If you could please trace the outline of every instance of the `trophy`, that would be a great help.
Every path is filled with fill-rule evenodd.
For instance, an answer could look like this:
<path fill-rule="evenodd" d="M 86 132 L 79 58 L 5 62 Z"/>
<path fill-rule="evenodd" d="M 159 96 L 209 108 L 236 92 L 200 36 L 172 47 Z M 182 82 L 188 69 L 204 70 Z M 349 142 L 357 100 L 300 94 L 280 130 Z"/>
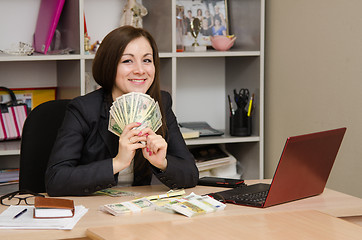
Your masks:
<path fill-rule="evenodd" d="M 197 43 L 197 38 L 199 34 L 201 26 L 201 22 L 200 22 L 199 18 L 194 18 L 193 22 L 192 20 L 191 22 L 191 26 L 190 24 L 191 29 L 191 33 L 195 40 L 193 44 L 192 45 L 192 46 L 196 47 L 194 46 L 199 46 L 198 41 Z"/>
<path fill-rule="evenodd" d="M 191 22 L 190 26 L 191 30 L 191 34 L 195 41 L 194 42 L 192 45 L 192 46 L 186 48 L 186 50 L 193 51 L 206 51 L 206 46 L 200 46 L 197 40 L 197 38 L 200 32 L 201 28 L 201 24 L 202 24 L 199 18 L 194 18 Z"/>

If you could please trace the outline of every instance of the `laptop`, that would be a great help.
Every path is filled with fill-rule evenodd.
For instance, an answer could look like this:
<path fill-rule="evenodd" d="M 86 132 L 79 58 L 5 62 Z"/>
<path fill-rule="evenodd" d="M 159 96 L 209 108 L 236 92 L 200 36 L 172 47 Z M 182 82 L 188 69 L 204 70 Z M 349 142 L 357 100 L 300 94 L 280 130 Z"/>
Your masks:
<path fill-rule="evenodd" d="M 229 190 L 207 194 L 212 197 L 223 202 L 264 208 L 276 205 L 321 194 L 325 187 L 346 130 L 344 127 L 336 129 L 297 136 L 289 137 L 286 142 L 277 167 L 270 185 L 261 183 L 249 185 L 244 185 Z"/>

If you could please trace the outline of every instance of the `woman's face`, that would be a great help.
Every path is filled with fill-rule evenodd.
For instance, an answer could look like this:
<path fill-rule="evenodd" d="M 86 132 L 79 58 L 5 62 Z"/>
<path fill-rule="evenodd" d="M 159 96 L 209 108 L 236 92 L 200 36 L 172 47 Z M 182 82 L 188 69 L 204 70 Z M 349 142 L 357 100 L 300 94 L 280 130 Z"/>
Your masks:
<path fill-rule="evenodd" d="M 151 46 L 147 39 L 143 37 L 141 37 L 131 41 L 126 47 L 122 56 L 118 64 L 116 77 L 114 86 L 112 90 L 112 95 L 113 99 L 130 92 L 139 92 L 146 93 L 149 88 L 152 84 L 154 80 L 155 74 L 155 67 L 153 59 L 153 51 Z"/>
<path fill-rule="evenodd" d="M 221 24 L 220 25 L 220 20 L 219 19 L 215 19 L 215 24 L 216 26 L 220 26 Z"/>

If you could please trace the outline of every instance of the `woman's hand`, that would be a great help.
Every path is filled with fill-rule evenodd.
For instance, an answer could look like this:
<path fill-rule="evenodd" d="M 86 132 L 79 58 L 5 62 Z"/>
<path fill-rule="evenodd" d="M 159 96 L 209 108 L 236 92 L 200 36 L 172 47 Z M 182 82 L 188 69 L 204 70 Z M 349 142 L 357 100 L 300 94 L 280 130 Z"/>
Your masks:
<path fill-rule="evenodd" d="M 123 131 L 119 139 L 119 145 L 118 154 L 113 159 L 113 173 L 115 174 L 124 169 L 128 167 L 131 163 L 135 155 L 137 149 L 146 147 L 140 141 L 146 142 L 147 136 L 143 134 L 143 131 L 136 129 L 142 123 L 138 123 L 134 122 L 136 123 L 131 123 L 126 126 Z"/>
<path fill-rule="evenodd" d="M 159 135 L 158 135 L 149 128 L 146 128 L 142 130 L 142 135 L 146 136 L 146 145 L 143 147 L 142 152 L 144 157 L 153 165 L 163 171 L 165 171 L 167 167 L 167 161 L 166 157 L 167 147 L 167 143 L 163 137 Z"/>

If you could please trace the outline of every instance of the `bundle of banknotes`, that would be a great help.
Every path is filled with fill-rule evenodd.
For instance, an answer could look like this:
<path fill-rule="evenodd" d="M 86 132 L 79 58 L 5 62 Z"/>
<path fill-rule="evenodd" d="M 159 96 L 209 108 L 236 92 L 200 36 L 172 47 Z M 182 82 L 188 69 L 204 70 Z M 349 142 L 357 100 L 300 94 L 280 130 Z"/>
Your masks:
<path fill-rule="evenodd" d="M 130 123 L 136 122 L 140 122 L 142 124 L 136 129 L 142 129 L 148 127 L 152 129 L 155 132 L 162 126 L 161 115 L 159 104 L 151 97 L 149 95 L 137 92 L 130 92 L 119 97 L 114 101 L 110 109 L 110 114 L 109 121 L 108 130 L 118 136 L 121 135 L 126 125 Z"/>
<path fill-rule="evenodd" d="M 162 200 L 162 206 L 177 197 L 181 197 L 186 192 L 183 190 L 171 190 L 166 193 L 159 195 L 154 195 L 133 200 L 110 204 L 105 205 L 100 207 L 100 209 L 111 214 L 116 216 L 131 213 L 143 212 L 149 210 L 153 210 L 158 208 L 160 204 L 159 204 Z M 116 191 L 122 191 L 118 189 L 108 189 L 107 192 L 113 193 Z M 134 194 L 139 194 L 138 192 Z"/>
<path fill-rule="evenodd" d="M 222 210 L 227 206 L 223 203 L 222 203 L 207 195 L 200 196 L 193 193 L 191 193 L 191 194 L 183 198 L 174 200 L 165 205 L 166 208 L 171 209 L 175 212 L 182 214 L 188 217 L 209 213 Z"/>
<path fill-rule="evenodd" d="M 119 202 L 121 203 L 108 204 L 101 206 L 100 205 L 100 209 L 113 215 L 116 216 L 127 214 L 137 213 L 144 212 L 150 210 L 154 210 L 155 206 L 152 202 L 145 198 L 140 198 L 142 199 L 137 199 L 129 201 Z"/>
<path fill-rule="evenodd" d="M 158 210 L 163 212 L 178 213 L 190 217 L 222 210 L 226 207 L 226 205 L 214 199 L 207 195 L 202 196 L 192 193 L 187 196 L 183 196 L 185 190 L 181 190 L 161 195 L 145 197 L 138 199 L 100 206 L 100 209 L 106 212 L 116 216 L 127 214 L 134 213 L 144 212 L 150 210 Z"/>

